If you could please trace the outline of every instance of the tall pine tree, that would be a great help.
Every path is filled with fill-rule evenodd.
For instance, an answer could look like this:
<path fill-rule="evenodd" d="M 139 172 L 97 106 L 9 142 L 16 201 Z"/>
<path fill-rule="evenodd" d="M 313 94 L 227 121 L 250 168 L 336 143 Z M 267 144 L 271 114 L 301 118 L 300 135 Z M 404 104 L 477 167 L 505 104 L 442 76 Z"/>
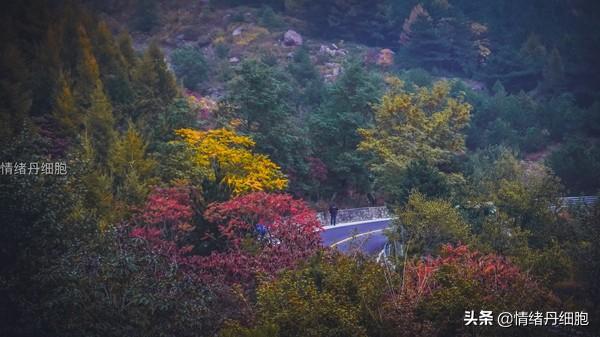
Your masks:
<path fill-rule="evenodd" d="M 565 71 L 563 62 L 560 53 L 555 46 L 549 55 L 543 70 L 543 75 L 542 90 L 549 93 L 556 93 L 563 87 L 565 79 Z"/>
<path fill-rule="evenodd" d="M 152 120 L 171 103 L 178 96 L 179 90 L 174 75 L 169 70 L 163 53 L 155 42 L 151 42 L 142 58 L 135 67 L 133 76 L 136 98 L 134 110 L 132 116 L 134 120 L 141 117 L 148 122 Z"/>
<path fill-rule="evenodd" d="M 91 104 L 87 113 L 85 124 L 86 130 L 90 137 L 90 140 L 96 154 L 96 162 L 100 164 L 106 164 L 111 145 L 115 137 L 115 122 L 111 104 L 104 90 L 101 82 L 98 79 L 95 84 L 95 88 L 91 95 Z"/>
<path fill-rule="evenodd" d="M 127 68 L 127 62 L 111 33 L 106 23 L 102 21 L 98 25 L 96 32 L 97 37 L 94 45 L 100 70 L 101 78 L 105 86 L 107 94 L 110 96 L 112 102 L 116 105 L 126 104 L 133 98 L 133 94 Z"/>
<path fill-rule="evenodd" d="M 83 109 L 90 107 L 94 98 L 93 96 L 97 90 L 100 79 L 100 72 L 98 64 L 93 52 L 92 45 L 86 30 L 83 25 L 79 25 L 77 29 L 77 39 L 78 43 L 77 48 L 78 55 L 77 59 L 75 85 L 76 91 L 75 93 L 78 105 Z"/>
<path fill-rule="evenodd" d="M 133 123 L 130 122 L 127 131 L 117 138 L 111 147 L 109 154 L 108 163 L 111 174 L 115 180 L 115 185 L 117 185 L 116 194 L 121 200 L 129 204 L 139 204 L 143 202 L 149 191 L 152 180 L 152 175 L 157 163 L 147 155 L 147 145 L 142 136 Z"/>
<path fill-rule="evenodd" d="M 82 119 L 83 121 L 82 114 L 78 111 L 72 91 L 71 86 L 65 74 L 61 72 L 59 75 L 58 86 L 54 101 L 52 113 L 54 118 L 60 127 L 60 133 L 69 136 L 76 136 L 80 130 Z"/>

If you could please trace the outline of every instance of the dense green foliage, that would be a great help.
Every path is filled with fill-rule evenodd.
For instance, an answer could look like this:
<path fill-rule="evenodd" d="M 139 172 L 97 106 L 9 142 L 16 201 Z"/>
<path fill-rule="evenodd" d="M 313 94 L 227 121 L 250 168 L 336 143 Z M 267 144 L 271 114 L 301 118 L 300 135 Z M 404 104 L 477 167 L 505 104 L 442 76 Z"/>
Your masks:
<path fill-rule="evenodd" d="M 306 136 L 306 131 L 299 119 L 294 113 L 290 97 L 292 92 L 288 78 L 282 73 L 259 60 L 250 60 L 242 63 L 229 85 L 230 96 L 227 100 L 235 106 L 232 117 L 241 123 L 237 128 L 250 136 L 256 141 L 258 150 L 269 155 L 276 162 L 280 164 L 285 172 L 294 178 L 292 182 L 296 184 L 293 188 L 300 192 L 306 189 L 301 185 L 310 172 L 305 160 L 310 154 L 309 142 Z"/>
<path fill-rule="evenodd" d="M 597 79 L 600 69 L 593 59 L 598 50 L 595 43 L 600 39 L 595 20 L 600 9 L 594 1 L 581 1 L 572 3 L 560 1 L 550 2 L 539 0 L 523 3 L 511 0 L 485 2 L 428 0 L 424 2 L 383 0 L 367 3 L 355 0 L 327 0 L 318 2 L 302 0 L 260 0 L 246 1 L 214 2 L 217 6 L 223 3 L 262 6 L 267 5 L 280 12 L 307 20 L 311 31 L 325 37 L 359 41 L 370 45 L 391 46 L 405 52 L 409 59 L 408 65 L 420 65 L 428 70 L 444 74 L 457 72 L 481 79 L 490 85 L 499 80 L 512 89 L 532 90 L 541 81 L 545 90 L 556 91 L 562 84 L 556 83 L 562 78 L 582 95 L 591 97 L 600 83 Z"/>
<path fill-rule="evenodd" d="M 559 149 L 550 156 L 549 163 L 559 177 L 560 176 L 564 183 L 574 191 L 582 193 L 595 194 L 600 188 L 600 178 L 599 174 L 600 170 L 600 147 L 595 141 L 591 141 L 579 138 L 569 138 Z"/>
<path fill-rule="evenodd" d="M 383 322 L 384 310 L 380 305 L 385 297 L 385 288 L 375 286 L 386 282 L 382 268 L 362 257 L 352 258 L 336 254 L 329 254 L 322 256 L 316 256 L 298 270 L 284 274 L 277 281 L 262 284 L 257 290 L 258 314 L 257 324 L 249 329 L 242 326 L 237 322 L 233 322 L 222 332 L 222 336 L 351 336 L 390 335 Z M 396 278 L 389 286 L 398 286 Z"/>
<path fill-rule="evenodd" d="M 153 29 L 158 23 L 158 0 L 136 0 L 136 15 L 132 23 L 133 27 L 142 31 L 147 32 Z"/>
<path fill-rule="evenodd" d="M 326 186 L 333 191 L 342 191 L 349 190 L 364 194 L 371 191 L 371 180 L 365 165 L 368 155 L 356 151 L 360 140 L 358 128 L 367 126 L 373 123 L 372 105 L 378 100 L 381 84 L 376 77 L 370 74 L 356 61 L 347 65 L 344 73 L 329 89 L 324 95 L 323 102 L 312 116 L 310 121 L 311 135 L 319 152 L 319 156 L 329 170 L 326 182 Z"/>
<path fill-rule="evenodd" d="M 171 58 L 175 73 L 178 77 L 182 79 L 184 86 L 192 91 L 197 88 L 201 81 L 205 79 L 208 71 L 206 62 L 203 56 L 198 49 L 191 47 L 185 47 L 176 50 L 172 53 Z"/>

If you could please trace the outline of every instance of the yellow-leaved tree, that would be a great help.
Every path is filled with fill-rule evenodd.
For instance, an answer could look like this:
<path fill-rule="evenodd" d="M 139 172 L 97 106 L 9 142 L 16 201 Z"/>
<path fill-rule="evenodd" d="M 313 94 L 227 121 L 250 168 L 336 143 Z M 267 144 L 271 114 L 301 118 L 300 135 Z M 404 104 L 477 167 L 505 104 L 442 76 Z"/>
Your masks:
<path fill-rule="evenodd" d="M 471 106 L 460 97 L 452 97 L 450 83 L 446 81 L 437 81 L 431 88 L 418 87 L 410 91 L 405 89 L 403 83 L 398 78 L 392 77 L 387 79 L 391 89 L 384 95 L 374 111 L 375 120 L 373 128 L 357 130 L 363 139 L 357 148 L 361 150 L 374 154 L 376 158 L 371 167 L 382 187 L 399 188 L 403 190 L 387 191 L 401 199 L 405 199 L 410 189 L 439 190 L 444 186 L 462 180 L 460 175 L 445 168 L 453 157 L 465 150 L 465 144 L 463 130 L 469 122 Z"/>
<path fill-rule="evenodd" d="M 392 161 L 404 168 L 411 160 L 423 159 L 432 164 L 439 164 L 449 160 L 452 155 L 464 150 L 464 136 L 461 132 L 467 125 L 470 115 L 471 106 L 459 97 L 455 98 L 450 96 L 450 83 L 443 81 L 436 82 L 431 89 L 424 87 L 418 88 L 415 93 L 403 90 L 402 83 L 393 79 L 393 89 L 383 97 L 375 112 L 375 126 L 370 129 L 360 129 L 363 140 L 359 145 L 359 149 L 371 151 L 385 161 Z"/>
<path fill-rule="evenodd" d="M 194 165 L 206 179 L 219 184 L 223 183 L 229 186 L 234 196 L 254 191 L 273 191 L 286 189 L 287 180 L 281 171 L 279 166 L 270 160 L 266 155 L 254 153 L 255 142 L 250 137 L 237 134 L 233 131 L 225 129 L 216 129 L 205 131 L 189 129 L 180 129 L 175 132 L 180 136 L 186 147 L 190 152 Z"/>

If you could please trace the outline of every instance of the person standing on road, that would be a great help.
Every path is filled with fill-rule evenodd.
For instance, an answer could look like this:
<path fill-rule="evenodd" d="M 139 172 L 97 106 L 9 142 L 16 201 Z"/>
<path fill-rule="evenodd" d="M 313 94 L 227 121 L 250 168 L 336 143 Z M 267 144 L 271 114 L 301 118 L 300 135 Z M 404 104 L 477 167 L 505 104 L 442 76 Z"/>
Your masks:
<path fill-rule="evenodd" d="M 337 225 L 336 224 L 336 219 L 338 211 L 338 209 L 335 204 L 331 204 L 329 208 L 330 218 L 330 224 L 333 226 Z"/>

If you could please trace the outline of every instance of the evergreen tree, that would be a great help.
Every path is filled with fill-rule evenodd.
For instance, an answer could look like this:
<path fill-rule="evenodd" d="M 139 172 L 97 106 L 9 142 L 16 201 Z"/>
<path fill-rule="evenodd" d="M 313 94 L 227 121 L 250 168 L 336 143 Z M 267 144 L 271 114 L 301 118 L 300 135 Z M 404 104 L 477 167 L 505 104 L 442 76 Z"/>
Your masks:
<path fill-rule="evenodd" d="M 301 122 L 292 113 L 289 99 L 291 91 L 288 81 L 283 75 L 264 63 L 256 60 L 252 60 L 242 63 L 236 76 L 229 85 L 230 93 L 229 101 L 236 106 L 235 115 L 242 120 L 241 129 L 256 141 L 258 151 L 268 154 L 288 174 L 298 179 L 292 179 L 292 189 L 302 188 L 293 184 L 308 174 L 308 166 L 305 160 L 310 151 Z"/>
<path fill-rule="evenodd" d="M 380 181 L 384 181 L 388 184 L 385 190 L 389 196 L 389 200 L 402 204 L 406 203 L 412 192 L 417 192 L 426 197 L 433 198 L 447 198 L 451 196 L 451 185 L 450 181 L 440 169 L 433 165 L 429 164 L 423 160 L 416 160 L 409 163 L 405 169 L 394 171 L 389 170 L 382 172 L 383 176 L 379 177 Z"/>
<path fill-rule="evenodd" d="M 396 34 L 401 23 L 398 18 L 402 18 L 407 4 L 384 0 L 377 0 L 369 2 L 357 0 L 324 0 L 320 1 L 300 0 L 284 0 L 286 12 L 303 18 L 309 22 L 312 31 L 330 38 L 339 38 L 351 40 L 357 40 L 368 45 L 378 45 L 397 40 Z"/>
<path fill-rule="evenodd" d="M 430 71 L 435 69 L 453 73 L 470 74 L 478 57 L 477 52 L 473 44 L 472 38 L 468 23 L 461 17 L 446 17 L 438 18 L 426 12 L 424 14 L 416 16 L 411 23 L 410 28 L 405 34 L 402 51 L 414 66 L 422 67 Z"/>
<path fill-rule="evenodd" d="M 139 204 L 143 202 L 150 189 L 150 185 L 153 172 L 156 166 L 156 162 L 147 156 L 147 145 L 142 136 L 130 121 L 127 131 L 114 141 L 109 152 L 108 165 L 110 172 L 114 179 L 114 183 L 117 187 L 116 195 L 124 202 L 128 204 Z"/>
<path fill-rule="evenodd" d="M 481 67 L 479 71 L 479 76 L 488 83 L 492 84 L 500 80 L 506 88 L 511 92 L 522 90 L 532 90 L 539 80 L 540 68 L 531 63 L 527 63 L 525 59 L 519 54 L 510 49 L 501 48 L 492 53 Z"/>
<path fill-rule="evenodd" d="M 131 37 L 127 31 L 122 31 L 117 38 L 117 42 L 119 50 L 125 61 L 127 65 L 128 69 L 134 68 L 137 62 L 137 56 L 135 51 L 132 45 L 133 43 Z"/>
<path fill-rule="evenodd" d="M 74 4 L 76 3 L 71 1 L 65 3 L 64 8 L 62 8 L 62 19 L 58 23 L 55 31 L 60 40 L 55 42 L 49 37 L 48 40 L 49 46 L 58 44 L 61 48 L 56 50 L 60 52 L 59 60 L 63 67 L 63 71 L 68 71 L 72 73 L 74 77 L 77 73 L 78 64 L 82 53 L 81 49 L 83 48 L 81 39 L 83 38 L 84 40 L 88 38 L 86 29 L 84 30 L 85 38 L 81 37 L 80 38 L 81 28 L 87 28 L 82 25 L 80 13 L 81 13 L 81 9 Z M 86 47 L 91 51 L 89 44 Z"/>
<path fill-rule="evenodd" d="M 38 114 L 43 114 L 49 112 L 52 108 L 53 100 L 58 89 L 58 81 L 61 70 L 70 72 L 69 63 L 62 57 L 63 51 L 63 41 L 64 27 L 58 23 L 51 23 L 42 42 L 36 49 L 32 64 L 32 76 L 31 80 L 32 96 L 32 107 L 31 111 Z"/>
<path fill-rule="evenodd" d="M 165 60 L 164 55 L 156 43 L 152 41 L 146 50 L 142 58 L 137 64 L 134 70 L 134 83 L 136 98 L 134 110 L 134 120 L 139 117 L 143 116 L 145 120 L 150 121 L 154 118 L 176 98 L 178 94 L 178 88 L 173 74 L 169 70 Z"/>
<path fill-rule="evenodd" d="M 286 115 L 290 113 L 287 103 L 287 96 L 290 92 L 290 88 L 274 70 L 264 63 L 256 60 L 250 60 L 242 63 L 236 76 L 230 84 L 230 91 L 233 95 L 229 98 L 233 103 L 237 105 L 240 116 L 244 118 L 245 126 L 248 130 L 264 131 L 266 132 L 284 119 Z"/>
<path fill-rule="evenodd" d="M 520 51 L 521 55 L 525 58 L 527 62 L 535 66 L 541 66 L 546 58 L 547 53 L 546 49 L 541 42 L 540 38 L 537 34 L 531 33 L 523 44 Z"/>
<path fill-rule="evenodd" d="M 343 73 L 326 92 L 323 103 L 312 117 L 310 122 L 310 126 L 315 149 L 330 173 L 326 184 L 331 188 L 331 192 L 352 190 L 361 193 L 369 193 L 370 186 L 369 175 L 365 164 L 368 156 L 363 153 L 359 153 L 356 148 L 360 141 L 360 137 L 357 132 L 357 128 L 372 126 L 373 119 L 372 104 L 376 103 L 380 94 L 379 79 L 367 73 L 363 66 L 354 60 L 346 65 Z"/>
<path fill-rule="evenodd" d="M 69 136 L 74 136 L 78 134 L 83 120 L 82 115 L 77 108 L 70 84 L 64 73 L 61 72 L 58 80 L 58 86 L 54 102 L 52 114 L 60 127 L 60 132 Z"/>
<path fill-rule="evenodd" d="M 293 55 L 292 62 L 288 65 L 288 69 L 293 76 L 302 86 L 306 86 L 308 82 L 318 78 L 319 74 L 315 67 L 310 59 L 310 54 L 307 48 L 303 47 L 297 50 Z"/>
<path fill-rule="evenodd" d="M 150 144 L 150 148 L 155 151 L 157 147 L 165 149 L 164 144 L 173 139 L 173 130 L 197 125 L 198 124 L 197 115 L 197 110 L 192 108 L 187 98 L 177 98 L 163 111 L 152 122 L 150 134 L 146 136 Z"/>
<path fill-rule="evenodd" d="M 111 177 L 103 167 L 103 163 L 98 161 L 99 157 L 95 146 L 93 140 L 87 132 L 84 132 L 81 138 L 80 148 L 76 152 L 78 158 L 81 163 L 81 184 L 83 185 L 85 192 L 82 198 L 82 209 L 95 215 L 98 219 L 97 228 L 101 230 L 107 229 L 119 215 L 114 208 L 113 181 Z"/>
<path fill-rule="evenodd" d="M 12 136 L 19 133 L 22 129 L 25 121 L 28 117 L 32 101 L 32 94 L 29 88 L 29 69 L 25 64 L 21 54 L 15 46 L 10 45 L 3 49 L 0 56 L 0 140 L 8 140 Z"/>
<path fill-rule="evenodd" d="M 323 81 L 318 71 L 310 59 L 310 54 L 307 48 L 299 48 L 294 54 L 292 61 L 288 65 L 287 69 L 294 78 L 297 83 L 299 88 L 301 91 L 298 96 L 297 104 L 299 104 L 310 107 L 318 105 L 321 101 L 323 95 L 324 87 Z"/>
<path fill-rule="evenodd" d="M 94 45 L 102 80 L 107 92 L 110 97 L 112 102 L 116 104 L 124 104 L 129 102 L 132 98 L 133 94 L 127 69 L 127 63 L 105 22 L 101 21 L 98 25 L 96 32 L 96 40 Z"/>
<path fill-rule="evenodd" d="M 543 76 L 542 89 L 547 92 L 554 93 L 560 90 L 564 86 L 565 78 L 565 71 L 562 59 L 560 53 L 555 46 L 549 55 L 543 70 Z"/>
<path fill-rule="evenodd" d="M 570 190 L 571 195 L 586 194 L 588 195 L 600 192 L 600 146 L 586 139 L 577 137 L 570 137 L 555 151 L 549 156 L 548 161 L 551 168 Z"/>
<path fill-rule="evenodd" d="M 91 106 L 93 102 L 97 97 L 93 97 L 96 93 L 96 91 L 100 82 L 100 72 L 98 64 L 93 52 L 92 45 L 85 28 L 80 24 L 77 28 L 78 53 L 75 83 L 74 89 L 76 87 L 75 95 L 78 104 L 80 108 L 85 109 Z"/>
<path fill-rule="evenodd" d="M 492 87 L 492 92 L 495 96 L 502 97 L 506 96 L 507 94 L 506 90 L 502 84 L 501 81 L 497 80 Z"/>
<path fill-rule="evenodd" d="M 98 79 L 95 84 L 95 88 L 91 95 L 91 105 L 88 110 L 85 122 L 85 127 L 96 155 L 95 160 L 98 164 L 103 165 L 107 164 L 108 154 L 115 137 L 115 122 L 111 104 L 103 89 L 102 83 Z"/>
<path fill-rule="evenodd" d="M 185 47 L 176 49 L 172 54 L 171 58 L 176 75 L 181 79 L 185 87 L 191 90 L 195 90 L 202 81 L 206 79 L 208 68 L 204 57 L 198 49 L 194 47 Z"/>

